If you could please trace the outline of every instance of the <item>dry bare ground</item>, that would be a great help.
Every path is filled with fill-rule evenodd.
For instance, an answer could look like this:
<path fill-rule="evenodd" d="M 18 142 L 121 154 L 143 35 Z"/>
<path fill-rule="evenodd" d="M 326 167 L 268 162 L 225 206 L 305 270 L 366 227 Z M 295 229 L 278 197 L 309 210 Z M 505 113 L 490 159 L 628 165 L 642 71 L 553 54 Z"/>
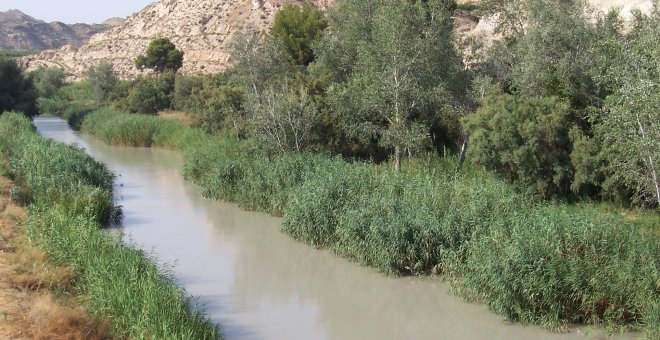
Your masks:
<path fill-rule="evenodd" d="M 11 202 L 9 194 L 12 183 L 6 178 L 0 176 L 0 339 L 111 339 L 109 323 L 99 322 L 90 317 L 77 302 L 78 298 L 69 294 L 76 278 L 73 270 L 68 267 L 56 267 L 50 262 L 46 253 L 30 244 L 27 240 L 22 224 L 25 217 L 25 210 Z"/>
<path fill-rule="evenodd" d="M 190 116 L 186 115 L 186 113 L 178 111 L 163 111 L 158 113 L 158 116 L 162 118 L 169 119 L 177 120 L 187 126 L 191 126 L 192 122 Z"/>

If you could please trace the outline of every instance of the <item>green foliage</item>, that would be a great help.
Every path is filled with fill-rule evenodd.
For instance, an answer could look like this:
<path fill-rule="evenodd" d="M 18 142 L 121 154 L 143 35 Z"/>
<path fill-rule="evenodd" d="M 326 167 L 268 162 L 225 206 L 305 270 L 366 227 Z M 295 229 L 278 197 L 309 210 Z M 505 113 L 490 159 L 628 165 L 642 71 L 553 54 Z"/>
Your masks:
<path fill-rule="evenodd" d="M 358 1 L 343 1 L 328 13 L 329 29 L 321 40 L 317 52 L 320 62 L 333 72 L 339 83 L 332 87 L 329 93 L 339 126 L 352 138 L 361 140 L 365 144 L 375 139 L 386 149 L 393 149 L 397 168 L 405 151 L 412 152 L 421 147 L 428 138 L 431 125 L 456 121 L 457 111 L 453 106 L 459 100 L 458 95 L 465 90 L 461 61 L 452 42 L 452 26 L 451 13 L 445 1 L 405 2 L 385 0 L 372 2 Z"/>
<path fill-rule="evenodd" d="M 301 7 L 288 3 L 282 9 L 276 12 L 273 27 L 271 28 L 270 35 L 272 39 L 276 40 L 287 53 L 292 63 L 298 65 L 309 65 L 314 59 L 314 53 L 312 49 L 312 45 L 321 35 L 322 31 L 326 28 L 327 24 L 323 18 L 323 13 L 313 7 L 309 4 L 306 4 Z"/>
<path fill-rule="evenodd" d="M 569 193 L 572 170 L 570 159 L 570 143 L 566 121 L 568 105 L 555 97 L 538 99 L 517 97 L 510 95 L 492 95 L 483 99 L 482 105 L 475 114 L 469 116 L 464 119 L 465 130 L 471 131 L 471 147 L 468 151 L 474 162 L 481 164 L 512 181 L 518 181 L 531 187 L 544 197 Z"/>
<path fill-rule="evenodd" d="M 41 67 L 30 74 L 37 92 L 38 97 L 46 98 L 50 98 L 55 96 L 60 88 L 64 86 L 65 74 L 63 69 L 56 67 L 45 68 Z"/>
<path fill-rule="evenodd" d="M 19 51 L 7 50 L 4 50 L 0 51 L 0 58 L 17 58 L 32 55 L 37 53 L 39 52 L 31 51 Z"/>
<path fill-rule="evenodd" d="M 651 229 L 646 230 L 617 217 L 602 217 L 598 211 L 587 209 L 573 209 L 558 205 L 538 206 L 531 210 L 512 211 L 509 218 L 492 220 L 484 235 L 471 241 L 469 254 L 458 270 L 466 274 L 460 274 L 463 286 L 472 291 L 471 295 L 485 302 L 493 310 L 512 320 L 537 323 L 556 328 L 571 322 L 618 324 L 648 324 L 647 330 L 652 331 L 653 316 L 652 311 L 654 301 L 658 301 L 657 283 L 660 276 L 660 263 L 657 256 L 660 246 Z"/>
<path fill-rule="evenodd" d="M 204 134 L 200 131 L 186 127 L 178 121 L 161 119 L 153 116 L 139 115 L 127 113 L 108 108 L 103 108 L 85 115 L 81 130 L 90 133 L 111 144 L 133 146 L 158 146 L 182 149 L 189 145 L 199 145 L 204 138 Z"/>
<path fill-rule="evenodd" d="M 89 82 L 85 81 L 71 83 L 63 86 L 51 97 L 47 98 L 41 97 L 38 100 L 38 105 L 40 112 L 59 116 L 67 120 L 70 125 L 76 129 L 79 129 L 85 115 L 95 109 L 97 104 L 94 98 L 94 94 Z"/>
<path fill-rule="evenodd" d="M 118 87 L 120 91 L 125 91 L 124 94 L 119 94 L 115 100 L 115 104 L 119 109 L 136 113 L 155 114 L 162 110 L 169 108 L 171 104 L 171 95 L 174 89 L 175 75 L 173 72 L 166 72 L 157 76 L 141 77 L 127 83 L 124 88 Z"/>
<path fill-rule="evenodd" d="M 543 97 L 556 96 L 570 103 L 572 114 L 569 118 L 577 123 L 587 125 L 583 110 L 592 105 L 600 105 L 602 98 L 591 74 L 597 59 L 593 57 L 592 49 L 603 30 L 592 23 L 585 1 L 557 1 L 550 5 L 545 1 L 537 0 L 490 0 L 482 3 L 487 13 L 499 13 L 496 31 L 504 33 L 504 39 L 494 44 L 488 52 L 484 62 L 475 66 L 477 72 L 490 75 L 508 92 L 518 95 Z"/>
<path fill-rule="evenodd" d="M 87 71 L 87 79 L 93 91 L 97 105 L 103 105 L 107 104 L 110 95 L 117 85 L 118 80 L 114 72 L 112 63 L 104 61 L 95 66 L 90 67 Z"/>
<path fill-rule="evenodd" d="M 257 36 L 248 36 L 239 34 L 234 39 L 231 52 L 231 60 L 233 64 L 232 70 L 236 83 L 243 86 L 251 92 L 259 92 L 270 86 L 278 85 L 286 79 L 288 74 L 292 73 L 294 69 L 293 65 L 289 62 L 286 54 L 275 40 L 271 39 L 262 42 L 261 37 Z"/>
<path fill-rule="evenodd" d="M 456 175 L 445 173 L 454 163 L 438 164 L 427 159 L 416 159 L 401 173 L 360 163 L 348 163 L 340 158 L 308 153 L 292 153 L 271 157 L 252 148 L 249 143 L 200 135 L 170 147 L 184 150 L 185 160 L 184 177 L 200 185 L 205 196 L 235 202 L 244 207 L 284 216 L 283 230 L 297 239 L 321 247 L 326 247 L 341 255 L 394 275 L 442 273 L 467 297 L 482 301 L 507 318 L 557 327 L 565 323 L 588 322 L 635 326 L 641 324 L 652 334 L 657 314 L 658 293 L 656 284 L 660 278 L 660 264 L 656 255 L 660 250 L 657 240 L 657 218 L 634 223 L 613 213 L 592 208 L 538 203 L 530 196 L 480 170 L 465 166 L 467 173 Z M 532 101 L 539 108 L 565 108 L 566 104 L 554 98 Z M 111 125 L 118 124 L 119 114 L 101 116 Z M 148 126 L 155 117 L 133 115 Z M 178 125 L 177 134 L 184 135 L 189 128 Z"/>
<path fill-rule="evenodd" d="M 176 47 L 167 37 L 161 37 L 151 41 L 144 55 L 140 55 L 135 59 L 135 64 L 138 69 L 149 68 L 154 70 L 158 75 L 166 71 L 171 71 L 175 72 L 182 66 L 184 53 L 176 48 Z"/>
<path fill-rule="evenodd" d="M 172 103 L 173 109 L 184 111 L 191 117 L 193 126 L 201 128 L 205 132 L 212 134 L 222 133 L 226 135 L 241 138 L 246 137 L 248 132 L 247 121 L 245 114 L 245 92 L 242 87 L 235 86 L 223 75 L 206 76 L 202 77 L 177 75 Z"/>
<path fill-rule="evenodd" d="M 660 43 L 657 38 L 660 34 L 660 9 L 656 8 L 651 17 L 641 19 L 636 28 L 631 40 L 623 44 L 610 42 L 609 46 L 618 50 L 619 62 L 613 65 L 605 75 L 603 81 L 609 85 L 614 85 L 612 94 L 606 98 L 606 106 L 595 129 L 595 135 L 603 140 L 602 146 L 612 166 L 628 185 L 636 191 L 638 200 L 660 206 L 660 109 Z"/>
<path fill-rule="evenodd" d="M 100 223 L 107 221 L 113 208 L 112 197 L 112 176 L 104 166 L 85 154 L 83 150 L 39 137 L 34 131 L 29 120 L 16 113 L 8 113 L 0 117 L 0 156 L 4 160 L 9 160 L 16 182 L 15 196 L 32 205 L 28 209 L 27 227 L 30 240 L 42 246 L 58 264 L 68 265 L 75 269 L 81 280 L 76 281 L 76 289 L 85 295 L 85 303 L 97 316 L 111 318 L 114 335 L 121 338 L 196 339 L 215 339 L 220 337 L 218 327 L 204 317 L 200 311 L 195 309 L 183 289 L 177 287 L 170 270 L 156 266 L 152 256 L 108 233 L 99 231 Z"/>
<path fill-rule="evenodd" d="M 24 113 L 29 116 L 34 116 L 37 112 L 36 102 L 37 94 L 32 81 L 24 75 L 15 61 L 0 57 L 0 113 L 13 110 Z"/>
<path fill-rule="evenodd" d="M 185 111 L 188 113 L 199 112 L 201 104 L 196 101 L 197 98 L 193 95 L 204 87 L 204 82 L 205 78 L 201 76 L 177 74 L 175 80 L 174 90 L 172 94 L 172 107 L 174 110 Z"/>
<path fill-rule="evenodd" d="M 319 123 L 319 113 L 314 103 L 305 89 L 301 87 L 298 91 L 290 91 L 286 84 L 280 91 L 273 88 L 263 91 L 260 95 L 252 97 L 250 104 L 250 111 L 255 129 L 255 138 L 260 141 L 264 148 L 284 152 L 301 151 L 307 147 L 311 141 L 312 129 Z"/>
<path fill-rule="evenodd" d="M 481 10 L 482 8 L 481 4 L 478 2 L 462 2 L 464 3 L 457 4 L 456 7 L 457 10 L 468 11 L 470 11 Z"/>

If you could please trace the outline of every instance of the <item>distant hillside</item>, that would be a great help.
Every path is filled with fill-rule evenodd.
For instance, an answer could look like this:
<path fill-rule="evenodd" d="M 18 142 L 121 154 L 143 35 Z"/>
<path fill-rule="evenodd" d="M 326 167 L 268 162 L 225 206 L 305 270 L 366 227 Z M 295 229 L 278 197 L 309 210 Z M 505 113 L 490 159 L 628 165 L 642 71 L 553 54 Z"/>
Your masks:
<path fill-rule="evenodd" d="M 128 18 L 123 24 L 108 31 L 93 36 L 88 43 L 79 48 L 68 46 L 58 50 L 45 51 L 38 55 L 23 59 L 29 70 L 39 66 L 58 66 L 75 75 L 81 76 L 87 68 L 104 60 L 109 60 L 115 65 L 115 69 L 122 78 L 130 78 L 139 74 L 134 65 L 134 60 L 137 55 L 143 53 L 150 41 L 155 37 L 162 36 L 170 38 L 174 44 L 185 52 L 184 62 L 182 71 L 188 73 L 209 73 L 223 71 L 228 65 L 229 49 L 233 35 L 237 32 L 252 33 L 264 33 L 269 30 L 274 20 L 274 13 L 286 3 L 306 3 L 306 0 L 162 0 L 148 6 Z M 335 0 L 313 0 L 313 5 L 325 8 Z"/>
<path fill-rule="evenodd" d="M 41 66 L 59 66 L 76 77 L 81 77 L 88 68 L 106 60 L 113 63 L 116 71 L 121 78 L 131 78 L 141 73 L 134 67 L 134 59 L 145 50 L 151 40 L 156 37 L 163 36 L 169 38 L 177 47 L 186 53 L 181 71 L 185 73 L 216 73 L 225 70 L 229 63 L 229 51 L 234 34 L 238 32 L 265 34 L 270 28 L 274 20 L 275 12 L 286 3 L 304 3 L 309 0 L 162 0 L 146 7 L 133 15 L 120 25 L 107 31 L 93 36 L 88 43 L 79 48 L 68 46 L 58 49 L 45 51 L 40 54 L 23 58 L 23 63 L 29 70 Z M 457 30 L 462 35 L 479 33 L 494 34 L 488 20 L 479 20 L 466 11 L 456 16 Z M 638 7 L 648 11 L 652 0 L 588 0 L 594 7 L 603 9 L 622 7 L 624 15 L 629 15 L 631 8 Z M 323 9 L 333 5 L 336 0 L 311 0 L 312 4 Z M 474 2 L 478 4 L 479 0 L 458 0 L 459 3 Z"/>
<path fill-rule="evenodd" d="M 69 25 L 59 22 L 47 23 L 25 14 L 18 10 L 11 10 L 6 12 L 0 12 L 0 50 L 17 51 L 40 51 L 50 49 L 60 48 L 67 45 L 81 46 L 88 41 L 91 36 L 98 33 L 112 28 L 112 25 L 104 24 L 77 24 Z"/>

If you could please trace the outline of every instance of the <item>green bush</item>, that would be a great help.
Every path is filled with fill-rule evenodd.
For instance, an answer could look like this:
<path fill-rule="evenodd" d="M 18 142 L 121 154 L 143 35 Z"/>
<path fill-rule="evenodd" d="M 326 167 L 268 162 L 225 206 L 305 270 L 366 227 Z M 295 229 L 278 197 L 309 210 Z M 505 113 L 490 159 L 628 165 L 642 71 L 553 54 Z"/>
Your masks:
<path fill-rule="evenodd" d="M 322 12 L 309 4 L 304 5 L 300 7 L 293 4 L 286 4 L 283 8 L 276 12 L 273 26 L 270 33 L 272 39 L 274 39 L 288 55 L 292 63 L 298 65 L 309 65 L 315 58 L 312 48 L 313 43 L 320 38 L 322 32 L 327 26 L 327 22 L 324 20 Z"/>
<path fill-rule="evenodd" d="M 24 75 L 17 63 L 13 60 L 0 56 L 0 113 L 5 111 L 16 110 L 30 116 L 37 114 L 36 101 L 38 95 L 31 78 Z"/>
<path fill-rule="evenodd" d="M 115 93 L 115 104 L 119 109 L 136 113 L 151 114 L 155 114 L 162 110 L 170 108 L 171 102 L 171 95 L 174 89 L 175 75 L 173 72 L 166 72 L 161 75 L 141 78 L 131 81 L 124 85 L 118 85 L 116 91 L 127 91 L 123 94 L 119 94 Z"/>
<path fill-rule="evenodd" d="M 570 194 L 570 182 L 572 175 L 572 167 L 570 157 L 571 145 L 568 134 L 569 130 L 566 124 L 568 105 L 555 97 L 543 98 L 523 98 L 505 94 L 503 95 L 492 95 L 483 99 L 482 104 L 475 114 L 468 116 L 463 120 L 464 128 L 471 133 L 469 154 L 474 162 L 481 164 L 512 181 L 518 181 L 532 188 L 545 197 Z"/>

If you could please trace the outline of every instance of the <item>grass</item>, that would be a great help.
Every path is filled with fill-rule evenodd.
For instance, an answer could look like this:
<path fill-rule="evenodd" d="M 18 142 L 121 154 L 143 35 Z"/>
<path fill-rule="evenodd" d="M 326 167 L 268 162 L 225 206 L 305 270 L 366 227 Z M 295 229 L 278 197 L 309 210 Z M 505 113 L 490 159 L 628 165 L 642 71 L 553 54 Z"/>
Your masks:
<path fill-rule="evenodd" d="M 80 149 L 48 140 L 37 135 L 28 119 L 17 113 L 4 113 L 0 118 L 0 156 L 8 161 L 17 186 L 11 191 L 14 198 L 29 206 L 27 220 L 28 233 L 32 241 L 40 245 L 56 263 L 70 266 L 81 279 L 76 281 L 76 288 L 83 293 L 91 311 L 101 317 L 107 317 L 111 320 L 114 333 L 117 337 L 165 339 L 215 339 L 220 337 L 218 326 L 206 319 L 202 312 L 194 307 L 182 288 L 178 287 L 168 269 L 157 266 L 154 258 L 116 236 L 99 231 L 102 224 L 110 220 L 113 212 L 112 195 L 112 176 L 105 167 L 88 156 Z"/>
<path fill-rule="evenodd" d="M 269 212 L 284 217 L 283 230 L 298 240 L 319 247 L 326 247 L 340 255 L 392 275 L 423 275 L 441 273 L 467 299 L 484 302 L 489 308 L 511 320 L 539 324 L 556 329 L 570 323 L 604 323 L 613 327 L 644 328 L 651 339 L 660 336 L 660 248 L 657 213 L 634 219 L 615 213 L 604 213 L 602 206 L 536 202 L 533 197 L 477 168 L 468 166 L 459 175 L 452 170 L 454 162 L 427 157 L 412 160 L 400 175 L 387 168 L 358 162 L 352 163 L 328 155 L 305 153 L 270 156 L 253 148 L 248 143 L 207 136 L 176 122 L 157 122 L 159 118 L 103 111 L 89 114 L 82 128 L 111 143 L 129 145 L 137 138 L 145 145 L 163 146 L 183 150 L 185 155 L 184 177 L 200 185 L 205 196 L 236 202 L 244 208 Z"/>

